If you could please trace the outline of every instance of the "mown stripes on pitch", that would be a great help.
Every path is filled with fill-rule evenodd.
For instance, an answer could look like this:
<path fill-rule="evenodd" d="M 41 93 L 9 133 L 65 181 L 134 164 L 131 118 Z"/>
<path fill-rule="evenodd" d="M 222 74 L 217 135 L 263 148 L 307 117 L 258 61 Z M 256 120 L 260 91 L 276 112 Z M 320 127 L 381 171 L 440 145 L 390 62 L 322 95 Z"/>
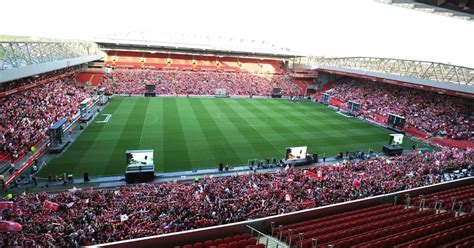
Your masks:
<path fill-rule="evenodd" d="M 268 157 L 269 153 L 264 153 L 262 148 L 265 148 L 267 150 L 274 150 L 273 154 L 277 155 L 281 152 L 275 146 L 259 133 L 257 129 L 250 123 L 248 119 L 242 118 L 240 114 L 233 109 L 226 100 L 221 100 L 217 105 L 220 110 L 224 113 L 232 115 L 234 120 L 236 124 L 235 126 L 242 136 L 246 138 L 255 151 L 259 154 L 261 159 Z"/>
<path fill-rule="evenodd" d="M 197 99 L 192 102 L 191 107 L 197 120 L 199 127 L 204 135 L 213 155 L 217 163 L 224 163 L 229 162 L 230 158 L 239 158 L 238 154 L 228 140 L 225 133 L 220 129 L 217 122 L 211 115 L 208 110 L 205 106 L 202 99 Z"/>
<path fill-rule="evenodd" d="M 137 98 L 134 103 L 128 116 L 126 119 L 126 123 L 121 131 L 120 135 L 115 144 L 115 147 L 110 147 L 114 151 L 108 160 L 107 165 L 104 169 L 104 174 L 113 174 L 119 171 L 125 172 L 126 164 L 125 158 L 125 154 L 126 150 L 136 150 L 140 149 L 140 139 L 142 132 L 143 126 L 143 122 L 145 118 L 146 112 L 149 102 L 149 98 Z"/>
<path fill-rule="evenodd" d="M 280 136 L 285 142 L 285 144 L 279 147 L 280 153 L 284 153 L 284 149 L 290 144 L 287 143 L 299 143 L 307 141 L 307 136 L 301 135 L 300 130 L 290 126 L 286 125 L 288 122 L 288 120 L 281 118 L 276 118 L 281 116 L 281 113 L 276 112 L 274 109 L 266 108 L 264 111 L 262 108 L 263 104 L 266 100 L 257 101 L 253 103 L 246 101 L 241 101 L 237 100 L 236 103 L 237 103 L 244 108 L 246 112 L 252 113 L 254 117 L 258 119 L 262 122 L 265 122 L 267 129 L 271 129 L 272 134 Z"/>
<path fill-rule="evenodd" d="M 187 149 L 186 140 L 184 135 L 182 126 L 180 118 L 180 115 L 176 101 L 178 101 L 174 98 L 163 100 L 163 116 L 164 120 L 163 131 L 164 138 L 163 143 L 163 154 L 160 155 L 163 157 L 163 162 L 164 166 L 169 166 L 173 165 L 176 170 L 189 170 L 191 167 L 191 163 Z"/>
<path fill-rule="evenodd" d="M 40 171 L 40 177 L 46 177 L 50 174 L 73 173 L 75 177 L 81 177 L 83 172 L 89 172 L 92 177 L 100 176 L 123 175 L 125 168 L 125 150 L 136 149 L 154 149 L 156 169 L 164 172 L 205 168 L 216 168 L 218 163 L 228 163 L 232 166 L 246 164 L 249 159 L 264 159 L 272 157 L 282 158 L 285 147 L 307 145 L 309 151 L 332 156 L 340 152 L 371 149 L 378 150 L 388 142 L 388 130 L 371 125 L 355 118 L 349 118 L 339 115 L 324 106 L 309 102 L 290 102 L 286 100 L 231 99 L 114 97 L 101 114 L 112 114 L 110 121 L 104 124 L 92 123 L 60 158 L 55 159 Z M 408 148 L 417 143 L 405 138 L 404 146 Z"/>

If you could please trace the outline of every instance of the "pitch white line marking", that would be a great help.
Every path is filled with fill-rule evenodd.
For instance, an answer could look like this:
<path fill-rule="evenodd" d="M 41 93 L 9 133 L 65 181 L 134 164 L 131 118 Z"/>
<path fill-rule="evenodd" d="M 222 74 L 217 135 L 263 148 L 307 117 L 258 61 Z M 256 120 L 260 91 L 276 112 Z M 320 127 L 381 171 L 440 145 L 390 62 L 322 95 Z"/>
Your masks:
<path fill-rule="evenodd" d="M 156 114 L 152 113 L 149 113 L 146 115 L 145 124 L 144 126 L 151 126 L 158 122 L 158 116 Z M 149 124 L 147 120 L 149 119 L 146 117 L 151 116 L 153 117 L 153 118 L 151 122 Z"/>
<path fill-rule="evenodd" d="M 96 123 L 107 123 L 110 119 L 112 116 L 111 114 L 102 114 L 102 116 L 106 116 L 104 120 L 102 121 L 96 121 Z"/>

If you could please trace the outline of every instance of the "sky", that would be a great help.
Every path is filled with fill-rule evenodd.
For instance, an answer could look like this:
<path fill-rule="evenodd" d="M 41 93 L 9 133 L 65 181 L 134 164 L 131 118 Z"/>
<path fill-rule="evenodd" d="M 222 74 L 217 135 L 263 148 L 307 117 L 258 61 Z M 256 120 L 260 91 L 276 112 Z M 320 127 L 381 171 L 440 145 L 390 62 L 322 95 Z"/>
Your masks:
<path fill-rule="evenodd" d="M 2 25 L 0 25 L 0 34 L 36 36 L 52 38 L 92 39 L 114 33 L 141 30 L 150 30 L 169 33 L 223 36 L 268 41 L 293 50 L 317 56 L 366 56 L 422 60 L 454 64 L 474 68 L 474 22 L 441 16 L 379 3 L 369 0 L 310 0 L 306 1 L 252 0 L 225 1 L 219 0 L 169 0 L 165 1 L 139 0 L 128 1 L 90 0 L 71 1 L 63 0 L 2 0 Z"/>

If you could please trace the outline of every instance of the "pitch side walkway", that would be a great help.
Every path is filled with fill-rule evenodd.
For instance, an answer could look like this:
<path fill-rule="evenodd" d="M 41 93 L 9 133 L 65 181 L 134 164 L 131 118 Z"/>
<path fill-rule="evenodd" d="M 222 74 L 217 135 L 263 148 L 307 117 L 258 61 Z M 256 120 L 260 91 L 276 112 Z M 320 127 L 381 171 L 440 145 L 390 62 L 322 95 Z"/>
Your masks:
<path fill-rule="evenodd" d="M 71 182 L 64 183 L 62 180 L 49 182 L 44 179 L 38 180 L 36 187 L 27 176 L 15 188 L 8 191 L 20 193 L 24 191 L 47 191 L 51 192 L 60 191 L 64 191 L 65 189 L 74 187 L 83 188 L 91 187 L 98 188 L 113 187 L 127 185 L 124 176 L 112 176 L 110 177 L 90 178 L 90 182 L 86 182 L 82 179 L 75 179 Z M 155 173 L 155 178 L 153 182 L 157 183 L 160 182 L 183 182 L 195 180 L 196 175 L 201 180 L 210 177 L 219 177 L 232 176 L 238 174 L 246 174 L 255 173 L 248 165 L 243 166 L 229 167 L 228 171 L 219 172 L 217 168 L 195 170 L 191 171 L 182 171 L 162 173 Z M 326 162 L 313 163 L 303 166 L 295 167 L 298 169 L 304 169 L 309 167 L 325 165 L 330 165 L 343 162 L 343 160 L 332 157 L 326 158 Z M 256 173 L 262 173 L 276 171 L 286 169 L 283 167 L 275 166 L 272 168 L 261 168 L 256 170 Z M 374 156 L 369 159 L 374 159 L 378 157 L 384 157 L 383 154 L 374 153 Z M 405 155 L 412 152 L 409 150 L 404 150 Z M 355 162 L 361 161 L 360 159 L 355 159 L 350 161 Z"/>
<path fill-rule="evenodd" d="M 19 185 L 10 191 L 14 192 L 32 191 L 47 191 L 51 192 L 58 191 L 63 191 L 68 188 L 76 187 L 80 188 L 95 187 L 93 188 L 113 187 L 127 185 L 124 176 L 113 176 L 109 177 L 91 178 L 89 182 L 86 182 L 82 179 L 75 179 L 71 182 L 65 184 L 63 180 L 50 182 L 44 179 L 38 180 L 38 183 L 35 187 L 28 177 L 24 179 Z M 239 166 L 235 167 L 229 167 L 228 171 L 219 172 L 217 168 L 213 169 L 203 169 L 191 171 L 184 171 L 161 173 L 155 173 L 155 178 L 153 182 L 157 183 L 160 182 L 179 182 L 194 181 L 196 176 L 201 180 L 210 177 L 219 177 L 232 176 L 238 174 L 247 174 L 256 173 L 248 166 Z M 326 162 L 313 163 L 303 166 L 295 167 L 298 169 L 303 169 L 314 166 L 327 165 L 339 163 L 343 161 L 333 158 L 326 158 Z M 269 172 L 286 169 L 283 167 L 276 166 L 272 168 L 261 168 L 256 170 L 257 173 Z M 360 159 L 352 160 L 352 162 L 360 161 Z"/>

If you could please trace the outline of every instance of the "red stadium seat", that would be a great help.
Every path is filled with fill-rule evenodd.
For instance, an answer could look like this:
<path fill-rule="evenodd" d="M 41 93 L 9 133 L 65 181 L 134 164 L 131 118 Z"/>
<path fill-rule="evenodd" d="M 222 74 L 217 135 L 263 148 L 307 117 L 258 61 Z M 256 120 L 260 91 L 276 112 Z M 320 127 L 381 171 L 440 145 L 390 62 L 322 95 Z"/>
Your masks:
<path fill-rule="evenodd" d="M 247 233 L 243 234 L 241 236 L 242 239 L 247 239 L 251 238 L 251 235 Z"/>
<path fill-rule="evenodd" d="M 241 240 L 239 240 L 238 244 L 239 242 L 239 247 L 246 247 L 247 245 L 247 240 L 243 239 Z"/>
<path fill-rule="evenodd" d="M 237 242 L 233 241 L 229 243 L 228 244 L 228 248 L 238 248 L 239 246 L 239 244 Z"/>
<path fill-rule="evenodd" d="M 218 246 L 223 243 L 225 243 L 223 239 L 216 239 L 215 241 L 214 239 L 214 244 Z"/>
<path fill-rule="evenodd" d="M 241 240 L 241 235 L 235 235 L 231 238 L 233 238 L 233 241 L 239 242 L 237 241 Z"/>
<path fill-rule="evenodd" d="M 257 239 L 255 238 L 249 238 L 247 241 L 247 245 L 253 245 L 257 244 Z"/>
<path fill-rule="evenodd" d="M 203 246 L 204 246 L 202 242 L 197 242 L 193 244 L 193 248 L 203 248 Z"/>
<path fill-rule="evenodd" d="M 214 245 L 214 241 L 210 240 L 208 240 L 204 242 L 204 246 L 205 248 L 209 248 L 210 246 Z"/>

